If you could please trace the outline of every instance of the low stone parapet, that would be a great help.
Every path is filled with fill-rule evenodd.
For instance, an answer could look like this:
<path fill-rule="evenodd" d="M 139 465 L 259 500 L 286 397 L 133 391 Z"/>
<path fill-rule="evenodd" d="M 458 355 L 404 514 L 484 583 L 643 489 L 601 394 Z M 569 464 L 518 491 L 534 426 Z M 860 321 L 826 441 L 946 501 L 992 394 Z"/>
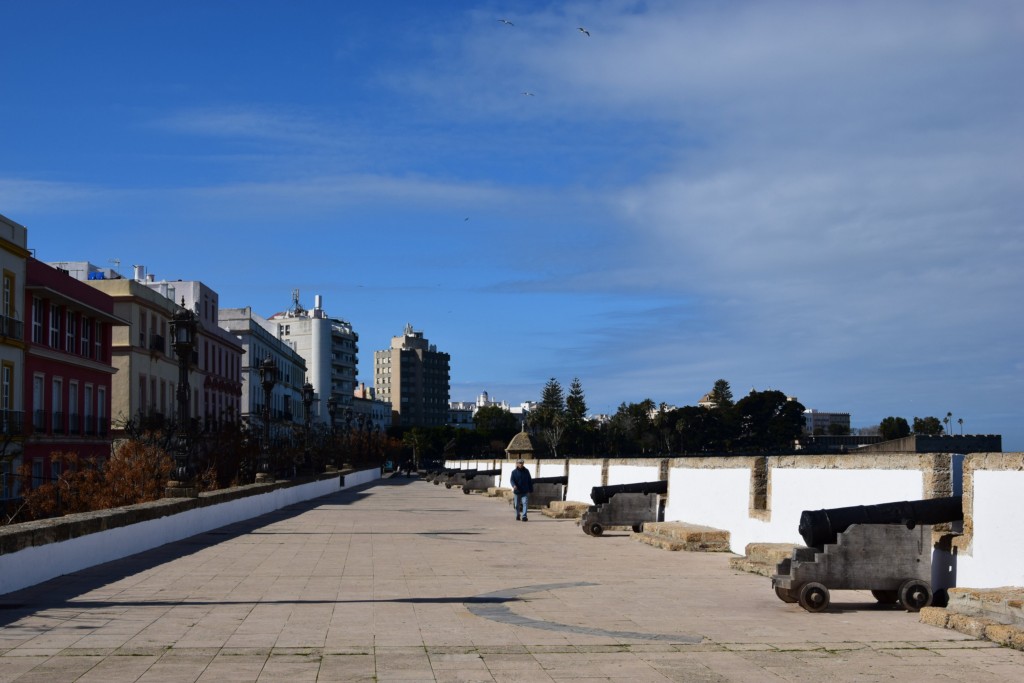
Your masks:
<path fill-rule="evenodd" d="M 1007 647 L 1024 651 L 1024 589 L 1016 587 L 979 590 L 967 588 L 950 588 L 948 607 L 927 607 L 922 609 L 920 619 L 921 623 L 954 630 L 976 638 L 983 638 Z"/>
<path fill-rule="evenodd" d="M 730 566 L 734 569 L 769 577 L 775 574 L 776 567 L 783 560 L 791 557 L 795 545 L 784 543 L 750 543 L 746 545 L 744 556 L 730 559 Z"/>
<path fill-rule="evenodd" d="M 700 525 L 696 525 L 679 522 L 650 522 L 644 523 L 642 531 L 632 534 L 632 538 L 644 543 L 667 550 L 676 551 L 681 550 L 695 552 L 730 552 L 730 535 L 728 531 Z"/>
<path fill-rule="evenodd" d="M 551 501 L 546 509 L 541 510 L 542 514 L 548 517 L 559 519 L 579 519 L 590 506 L 591 504 L 573 501 Z"/>

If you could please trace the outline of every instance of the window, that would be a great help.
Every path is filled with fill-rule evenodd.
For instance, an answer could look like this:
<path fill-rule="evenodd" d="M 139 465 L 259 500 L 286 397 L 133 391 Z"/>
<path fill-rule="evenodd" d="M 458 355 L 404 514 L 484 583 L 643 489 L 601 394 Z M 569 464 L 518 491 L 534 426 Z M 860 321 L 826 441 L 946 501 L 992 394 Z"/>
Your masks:
<path fill-rule="evenodd" d="M 87 319 L 83 318 L 82 324 L 81 347 L 81 355 L 89 359 L 92 350 L 91 343 L 91 332 L 92 326 Z"/>
<path fill-rule="evenodd" d="M 139 380 L 139 414 L 145 414 L 147 406 L 147 383 L 145 375 L 140 375 Z"/>
<path fill-rule="evenodd" d="M 103 361 L 104 359 L 102 352 L 103 336 L 103 329 L 100 321 L 95 321 L 95 327 L 94 344 L 95 352 L 93 358 L 99 361 Z"/>
<path fill-rule="evenodd" d="M 64 414 L 62 408 L 63 404 L 62 400 L 63 386 L 63 381 L 59 378 L 52 379 L 51 400 L 51 432 L 55 433 L 63 431 L 64 427 Z"/>
<path fill-rule="evenodd" d="M 14 317 L 13 303 L 14 287 L 14 274 L 4 270 L 3 276 L 2 307 L 2 314 L 7 317 Z"/>
<path fill-rule="evenodd" d="M 45 431 L 45 394 L 44 390 L 45 382 L 45 375 L 38 374 L 33 376 L 33 429 L 37 431 Z"/>
<path fill-rule="evenodd" d="M 66 336 L 65 351 L 72 353 L 76 350 L 77 318 L 77 314 L 74 312 L 69 310 L 66 314 Z"/>
<path fill-rule="evenodd" d="M 146 311 L 141 311 L 140 314 L 139 339 L 139 345 L 144 348 L 146 347 L 146 337 L 147 319 L 147 315 Z"/>
<path fill-rule="evenodd" d="M 87 383 L 84 388 L 84 407 L 83 405 L 85 433 L 87 435 L 91 435 L 95 434 L 95 424 L 93 421 L 93 386 Z"/>
<path fill-rule="evenodd" d="M 69 380 L 68 411 L 69 420 L 68 421 L 70 433 L 75 434 L 80 434 L 79 398 L 78 391 L 79 387 L 78 382 Z"/>
<path fill-rule="evenodd" d="M 44 334 L 43 330 L 44 314 L 44 303 L 42 299 L 37 297 L 33 297 L 32 304 L 32 334 L 31 338 L 33 343 L 44 344 Z"/>
<path fill-rule="evenodd" d="M 59 307 L 51 303 L 50 310 L 49 346 L 58 350 L 60 346 L 60 311 Z"/>
<path fill-rule="evenodd" d="M 102 387 L 98 387 L 97 405 L 96 416 L 100 435 L 105 435 L 108 431 L 107 427 L 106 394 L 106 387 L 100 386 Z"/>
<path fill-rule="evenodd" d="M 0 371 L 0 409 L 6 411 L 12 409 L 12 397 L 14 368 L 12 364 L 4 362 Z"/>

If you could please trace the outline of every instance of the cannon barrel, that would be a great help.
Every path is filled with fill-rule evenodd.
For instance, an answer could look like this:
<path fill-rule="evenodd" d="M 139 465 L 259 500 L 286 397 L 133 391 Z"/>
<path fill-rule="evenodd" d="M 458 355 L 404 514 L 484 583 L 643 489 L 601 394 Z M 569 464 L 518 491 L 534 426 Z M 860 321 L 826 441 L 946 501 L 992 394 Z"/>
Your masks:
<path fill-rule="evenodd" d="M 562 475 L 560 476 L 536 477 L 532 479 L 532 484 L 557 484 L 568 485 L 568 475 Z"/>
<path fill-rule="evenodd" d="M 619 493 L 642 493 L 647 494 L 651 493 L 662 494 L 667 493 L 667 481 L 655 481 L 651 482 L 644 482 L 593 487 L 591 493 L 591 497 L 596 506 L 607 503 L 611 497 Z"/>
<path fill-rule="evenodd" d="M 802 512 L 799 524 L 799 532 L 808 547 L 821 548 L 824 544 L 836 543 L 837 536 L 853 524 L 905 524 L 909 529 L 919 525 L 929 525 L 963 520 L 962 496 L 951 497 L 913 501 L 903 501 L 864 506 L 857 506 Z"/>
<path fill-rule="evenodd" d="M 496 476 L 501 474 L 501 470 L 499 467 L 498 469 L 476 470 L 475 473 L 478 476 Z"/>

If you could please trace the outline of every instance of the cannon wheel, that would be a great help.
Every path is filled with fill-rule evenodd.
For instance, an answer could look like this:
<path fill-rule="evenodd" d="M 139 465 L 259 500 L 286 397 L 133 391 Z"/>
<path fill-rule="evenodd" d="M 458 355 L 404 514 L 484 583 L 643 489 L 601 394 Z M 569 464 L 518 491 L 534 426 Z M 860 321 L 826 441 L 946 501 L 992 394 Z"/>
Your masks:
<path fill-rule="evenodd" d="M 871 592 L 872 596 L 881 604 L 895 604 L 899 599 L 899 590 L 873 590 Z"/>
<path fill-rule="evenodd" d="M 590 535 L 597 536 L 601 536 L 603 533 L 603 526 L 599 523 L 591 523 L 589 526 L 589 531 Z"/>
<path fill-rule="evenodd" d="M 451 489 L 452 488 L 452 484 L 448 483 L 446 483 L 445 486 L 447 489 Z"/>
<path fill-rule="evenodd" d="M 820 612 L 825 610 L 830 604 L 830 594 L 828 588 L 822 584 L 817 582 L 808 582 L 801 587 L 799 591 L 798 601 L 801 607 L 810 612 Z"/>
<path fill-rule="evenodd" d="M 798 601 L 796 597 L 794 597 L 789 589 L 781 588 L 783 587 L 776 586 L 774 589 L 776 594 L 779 599 L 786 603 L 795 603 Z"/>
<path fill-rule="evenodd" d="M 463 493 L 468 495 L 470 492 L 470 491 L 467 487 L 463 487 Z"/>
<path fill-rule="evenodd" d="M 632 531 L 636 533 L 640 533 L 643 531 L 644 523 L 642 522 L 637 522 L 632 525 Z"/>
<path fill-rule="evenodd" d="M 899 601 L 908 612 L 918 612 L 922 608 L 931 604 L 933 595 L 928 583 L 918 579 L 911 579 L 904 582 L 899 589 Z"/>

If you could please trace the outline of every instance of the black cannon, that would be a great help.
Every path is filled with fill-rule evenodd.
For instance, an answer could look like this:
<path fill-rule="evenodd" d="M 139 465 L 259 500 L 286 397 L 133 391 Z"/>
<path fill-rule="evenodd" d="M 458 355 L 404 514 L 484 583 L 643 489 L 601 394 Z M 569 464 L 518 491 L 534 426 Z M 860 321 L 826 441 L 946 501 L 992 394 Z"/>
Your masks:
<path fill-rule="evenodd" d="M 962 497 L 899 502 L 802 512 L 798 530 L 809 547 L 795 547 L 791 556 L 778 564 L 772 582 L 776 595 L 785 602 L 797 602 L 808 612 L 821 612 L 830 605 L 830 589 L 869 590 L 879 603 L 894 604 L 898 602 L 908 611 L 915 612 L 932 603 L 932 540 L 931 525 L 963 520 Z M 936 581 L 945 581 L 940 574 Z"/>
<path fill-rule="evenodd" d="M 469 471 L 465 474 L 465 480 L 462 484 L 462 489 L 465 494 L 469 494 L 472 491 L 484 491 L 496 485 L 495 478 L 501 474 L 501 468 L 485 470 L 481 469 Z"/>
<path fill-rule="evenodd" d="M 622 526 L 631 527 L 634 532 L 640 532 L 645 522 L 659 521 L 661 513 L 661 497 L 667 494 L 667 480 L 592 487 L 591 496 L 595 504 L 582 514 L 580 524 L 586 535 L 601 536 L 605 528 L 613 526 Z"/>
<path fill-rule="evenodd" d="M 663 495 L 667 493 L 667 481 L 654 481 L 650 482 L 646 482 L 601 486 L 592 487 L 591 497 L 595 505 L 599 505 L 607 503 L 614 496 L 620 493 L 640 493 L 645 494 L 654 493 Z"/>
<path fill-rule="evenodd" d="M 532 478 L 532 482 L 534 485 L 543 484 L 553 484 L 568 485 L 568 475 L 563 475 L 561 476 L 537 477 Z"/>
<path fill-rule="evenodd" d="M 439 485 L 443 482 L 447 484 L 450 482 L 451 478 L 461 471 L 457 469 L 445 469 L 436 475 L 433 479 L 434 485 Z"/>
<path fill-rule="evenodd" d="M 896 502 L 865 506 L 855 506 L 802 512 L 799 523 L 799 532 L 808 547 L 820 548 L 829 543 L 836 543 L 837 535 L 845 531 L 853 524 L 902 524 L 911 529 L 918 525 L 930 525 L 963 520 L 962 497 L 956 497 Z"/>
<path fill-rule="evenodd" d="M 455 485 L 464 485 L 466 481 L 473 478 L 477 474 L 477 469 L 461 469 L 459 470 L 455 470 L 445 483 L 446 488 L 451 488 Z"/>

